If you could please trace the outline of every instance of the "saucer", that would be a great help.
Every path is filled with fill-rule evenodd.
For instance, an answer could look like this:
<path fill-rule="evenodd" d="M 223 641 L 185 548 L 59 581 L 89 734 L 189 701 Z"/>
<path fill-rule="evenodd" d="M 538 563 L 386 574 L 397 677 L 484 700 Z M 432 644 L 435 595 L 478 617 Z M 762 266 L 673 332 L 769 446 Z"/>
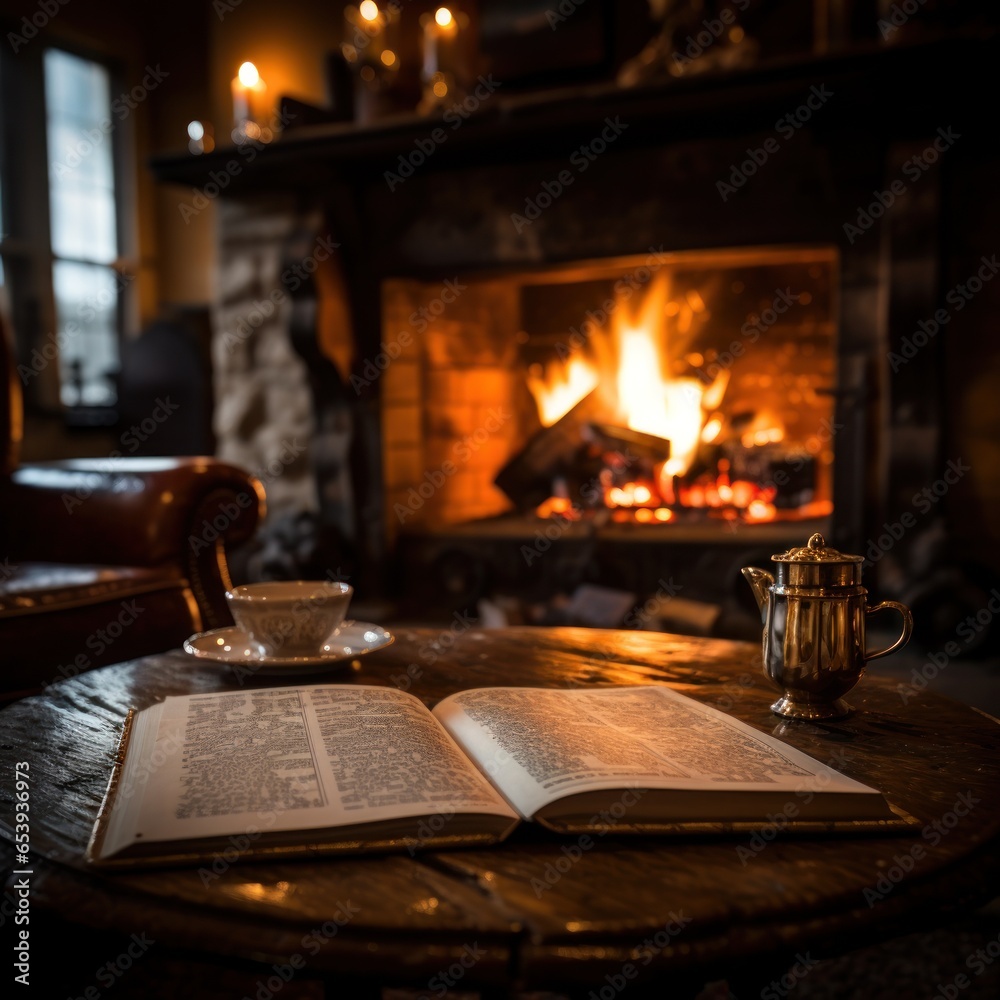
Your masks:
<path fill-rule="evenodd" d="M 321 671 L 334 665 L 387 646 L 394 642 L 395 637 L 382 627 L 368 622 L 345 620 L 324 645 L 320 654 L 309 656 L 270 656 L 260 652 L 256 645 L 251 643 L 246 633 L 235 626 L 217 629 L 193 635 L 183 642 L 183 650 L 198 659 L 249 668 L 254 673 L 288 673 Z"/>

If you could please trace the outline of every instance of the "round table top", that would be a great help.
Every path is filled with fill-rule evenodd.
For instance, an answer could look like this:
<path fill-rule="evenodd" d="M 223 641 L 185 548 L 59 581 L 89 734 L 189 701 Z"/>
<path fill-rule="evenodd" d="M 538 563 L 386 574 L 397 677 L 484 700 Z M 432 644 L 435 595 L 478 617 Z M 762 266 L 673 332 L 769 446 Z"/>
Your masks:
<path fill-rule="evenodd" d="M 218 957 L 269 963 L 299 958 L 318 975 L 422 984 L 459 961 L 468 989 L 516 981 L 533 988 L 602 982 L 631 963 L 639 980 L 665 973 L 721 978 L 735 962 L 868 943 L 996 893 L 1000 854 L 1000 725 L 982 713 L 928 693 L 902 693 L 889 681 L 866 677 L 848 698 L 857 711 L 846 719 L 822 723 L 787 722 L 769 712 L 775 693 L 760 672 L 760 648 L 750 644 L 632 631 L 522 628 L 477 631 L 457 619 L 449 630 L 403 629 L 394 644 L 321 676 L 239 679 L 229 669 L 173 652 L 88 672 L 0 711 L 0 771 L 11 776 L 18 761 L 30 762 L 34 902 L 81 924 L 131 933 L 138 927 L 169 946 Z M 574 687 L 664 682 L 870 784 L 921 822 L 910 831 L 887 835 L 743 836 L 596 837 L 586 854 L 567 863 L 566 840 L 525 823 L 505 843 L 488 848 L 291 861 L 240 861 L 230 866 L 119 872 L 88 870 L 82 857 L 106 787 L 124 715 L 172 694 L 322 682 L 388 684 L 409 690 L 430 705 L 456 690 L 488 686 Z M 4 818 L 12 816 L 11 782 L 3 782 Z M 545 880 L 550 865 L 561 877 Z"/>

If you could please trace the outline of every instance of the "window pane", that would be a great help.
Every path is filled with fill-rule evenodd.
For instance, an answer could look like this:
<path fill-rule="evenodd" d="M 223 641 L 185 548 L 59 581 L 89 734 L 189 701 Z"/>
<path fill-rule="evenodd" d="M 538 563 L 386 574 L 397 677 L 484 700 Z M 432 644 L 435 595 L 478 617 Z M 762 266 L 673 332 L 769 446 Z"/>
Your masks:
<path fill-rule="evenodd" d="M 45 71 L 46 103 L 50 115 L 60 118 L 74 117 L 83 122 L 92 122 L 95 108 L 100 109 L 99 115 L 106 116 L 110 106 L 110 84 L 108 71 L 99 64 L 57 49 L 48 49 L 45 53 Z"/>
<path fill-rule="evenodd" d="M 117 275 L 109 265 L 118 257 L 117 224 L 109 73 L 103 65 L 51 48 L 44 53 L 49 169 L 49 199 L 54 291 L 60 351 L 61 399 L 67 407 L 112 406 L 116 401 L 115 377 L 119 368 Z"/>
<path fill-rule="evenodd" d="M 117 283 L 115 271 L 106 267 L 60 261 L 54 264 L 53 274 L 60 348 L 60 369 L 63 403 L 67 406 L 112 406 L 116 400 L 114 377 L 119 368 L 117 329 Z"/>
<path fill-rule="evenodd" d="M 115 206 L 112 193 L 104 190 L 73 187 L 60 187 L 53 185 L 50 189 L 50 207 L 52 222 L 52 247 L 54 255 L 110 263 L 116 259 Z"/>
<path fill-rule="evenodd" d="M 57 187 L 72 186 L 102 187 L 110 189 L 113 185 L 112 142 L 110 132 L 106 133 L 97 126 L 84 130 L 67 120 L 49 118 L 48 128 L 49 182 Z"/>
<path fill-rule="evenodd" d="M 51 48 L 45 52 L 45 72 L 52 250 L 55 256 L 76 257 L 103 263 L 111 263 L 117 255 L 109 73 L 103 66 Z"/>

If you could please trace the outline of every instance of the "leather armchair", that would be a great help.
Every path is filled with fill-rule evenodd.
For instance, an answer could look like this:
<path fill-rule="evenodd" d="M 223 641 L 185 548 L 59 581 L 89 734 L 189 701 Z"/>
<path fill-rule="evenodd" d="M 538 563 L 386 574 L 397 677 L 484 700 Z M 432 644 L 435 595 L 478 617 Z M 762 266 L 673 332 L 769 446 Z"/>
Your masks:
<path fill-rule="evenodd" d="M 107 458 L 18 465 L 18 448 L 22 428 L 20 385 L 0 326 L 0 698 L 17 697 L 98 666 L 176 647 L 191 633 L 232 624 L 223 593 L 230 587 L 225 547 L 250 538 L 265 510 L 263 485 L 245 471 L 212 458 Z"/>

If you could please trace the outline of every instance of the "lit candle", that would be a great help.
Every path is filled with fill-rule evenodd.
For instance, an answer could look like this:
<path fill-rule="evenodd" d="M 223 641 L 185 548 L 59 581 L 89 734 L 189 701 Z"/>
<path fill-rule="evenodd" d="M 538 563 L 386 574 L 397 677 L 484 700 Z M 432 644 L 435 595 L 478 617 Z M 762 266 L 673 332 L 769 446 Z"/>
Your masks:
<path fill-rule="evenodd" d="M 256 67 L 252 62 L 246 61 L 240 65 L 237 76 L 233 78 L 231 85 L 235 123 L 237 127 L 247 121 L 256 121 L 256 116 L 263 111 L 262 96 L 266 91 L 266 86 L 260 76 Z"/>
<path fill-rule="evenodd" d="M 457 20 L 449 8 L 443 6 L 436 9 L 432 17 L 427 17 L 424 21 L 424 75 L 428 78 L 437 73 L 455 73 L 457 66 L 459 28 Z"/>
<path fill-rule="evenodd" d="M 343 11 L 347 24 L 345 30 L 344 53 L 349 62 L 374 63 L 382 61 L 384 65 L 390 65 L 395 59 L 395 54 L 388 48 L 387 35 L 387 25 L 390 21 L 373 0 L 365 0 L 357 7 L 349 6 Z M 387 50 L 393 57 L 387 63 L 382 57 Z"/>

